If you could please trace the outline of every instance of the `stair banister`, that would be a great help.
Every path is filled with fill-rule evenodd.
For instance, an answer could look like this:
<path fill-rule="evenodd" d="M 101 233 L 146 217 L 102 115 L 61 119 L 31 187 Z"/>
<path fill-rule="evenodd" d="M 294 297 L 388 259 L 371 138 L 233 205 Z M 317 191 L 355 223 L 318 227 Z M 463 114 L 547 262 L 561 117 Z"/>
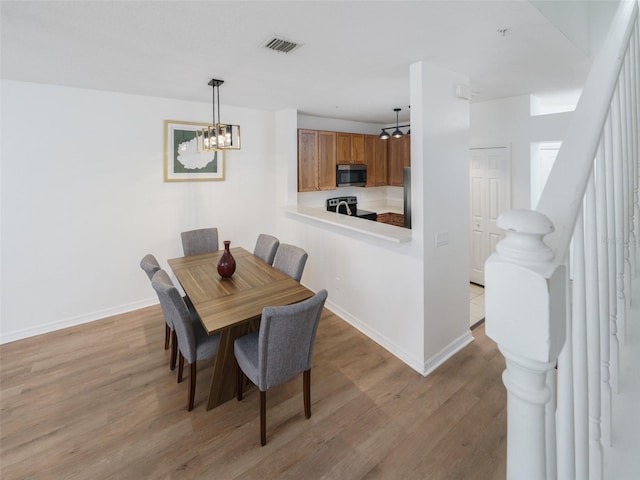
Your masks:
<path fill-rule="evenodd" d="M 640 196 L 638 186 L 638 98 L 640 72 L 637 59 L 640 46 L 637 0 L 627 0 L 620 3 L 606 40 L 594 62 L 563 143 L 535 211 L 513 210 L 500 215 L 498 225 L 506 234 L 485 266 L 486 333 L 496 342 L 506 361 L 503 379 L 507 392 L 507 478 L 525 480 L 590 478 L 599 480 L 603 475 L 603 445 L 610 443 L 611 393 L 617 391 L 617 369 L 618 343 L 623 341 L 625 314 L 629 304 L 630 266 L 640 238 L 639 224 Z M 558 370 L 556 395 L 556 365 Z"/>
<path fill-rule="evenodd" d="M 491 323 L 486 323 L 486 332 L 498 345 L 506 360 L 507 367 L 503 375 L 503 380 L 508 392 L 508 426 L 507 439 L 508 449 L 507 478 L 547 479 L 547 457 L 547 405 L 551 398 L 551 392 L 547 384 L 547 377 L 554 368 L 564 341 L 566 328 L 564 322 L 552 321 L 553 317 L 564 319 L 566 291 L 566 268 L 554 262 L 554 253 L 543 243 L 543 237 L 553 231 L 553 224 L 543 215 L 535 211 L 513 210 L 500 216 L 498 226 L 506 231 L 506 236 L 497 246 L 496 253 L 490 257 L 485 266 L 485 282 L 492 287 L 485 290 L 486 311 L 491 313 Z"/>
<path fill-rule="evenodd" d="M 545 242 L 554 251 L 557 262 L 563 262 L 568 251 L 579 210 L 582 206 L 582 202 L 604 124 L 623 64 L 626 51 L 634 26 L 631 19 L 637 16 L 638 7 L 635 0 L 628 0 L 621 3 L 609 29 L 607 39 L 594 61 L 570 124 L 537 206 L 536 210 L 548 217 L 555 228 L 554 232 L 545 237 Z"/>

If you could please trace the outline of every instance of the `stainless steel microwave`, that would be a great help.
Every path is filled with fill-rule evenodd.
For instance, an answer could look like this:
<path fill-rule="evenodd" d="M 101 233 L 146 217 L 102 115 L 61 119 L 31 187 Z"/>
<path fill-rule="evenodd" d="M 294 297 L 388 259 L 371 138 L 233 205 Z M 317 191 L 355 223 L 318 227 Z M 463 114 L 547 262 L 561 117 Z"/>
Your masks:
<path fill-rule="evenodd" d="M 337 164 L 336 184 L 338 187 L 343 186 L 365 186 L 367 182 L 367 174 L 366 165 L 360 164 Z"/>

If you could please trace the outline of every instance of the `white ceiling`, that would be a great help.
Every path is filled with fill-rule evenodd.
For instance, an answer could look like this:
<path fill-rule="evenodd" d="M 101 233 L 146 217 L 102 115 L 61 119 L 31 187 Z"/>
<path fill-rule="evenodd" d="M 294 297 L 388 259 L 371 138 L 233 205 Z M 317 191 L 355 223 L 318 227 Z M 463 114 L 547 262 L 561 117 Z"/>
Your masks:
<path fill-rule="evenodd" d="M 225 80 L 220 92 L 222 106 L 231 105 L 272 110 L 292 107 L 305 114 L 377 123 L 394 123 L 393 107 L 402 107 L 401 121 L 408 118 L 409 88 L 409 64 L 425 59 L 442 67 L 469 75 L 475 101 L 531 93 L 541 95 L 581 87 L 591 61 L 527 1 L 200 1 L 1 1 L 1 78 L 187 100 L 211 102 L 212 90 L 207 84 L 212 77 Z M 261 47 L 273 35 L 304 44 L 291 54 L 276 53 Z M 508 28 L 504 37 L 497 31 Z"/>

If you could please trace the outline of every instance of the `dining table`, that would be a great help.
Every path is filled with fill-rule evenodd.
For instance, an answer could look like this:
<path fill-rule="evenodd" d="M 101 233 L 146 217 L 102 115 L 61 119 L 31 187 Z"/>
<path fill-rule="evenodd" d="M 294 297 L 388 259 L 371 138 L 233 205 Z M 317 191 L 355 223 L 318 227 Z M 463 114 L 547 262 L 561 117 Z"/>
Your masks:
<path fill-rule="evenodd" d="M 236 388 L 234 340 L 258 329 L 263 308 L 267 306 L 281 306 L 296 303 L 312 297 L 314 293 L 286 274 L 241 247 L 234 247 L 229 250 L 236 261 L 236 270 L 230 278 L 222 278 L 216 268 L 224 250 L 202 254 L 169 259 L 168 263 L 185 293 L 191 301 L 205 330 L 210 335 L 220 333 L 219 349 L 215 358 L 207 406 L 207 411 L 233 398 Z"/>

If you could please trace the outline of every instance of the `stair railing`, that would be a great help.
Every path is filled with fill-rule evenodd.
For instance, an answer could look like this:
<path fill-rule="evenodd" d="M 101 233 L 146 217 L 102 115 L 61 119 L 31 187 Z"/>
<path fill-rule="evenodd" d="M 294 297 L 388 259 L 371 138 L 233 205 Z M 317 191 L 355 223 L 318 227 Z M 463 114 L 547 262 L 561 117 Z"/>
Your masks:
<path fill-rule="evenodd" d="M 486 332 L 496 342 L 506 361 L 503 380 L 507 390 L 507 479 L 601 479 L 603 475 L 603 447 L 611 442 L 611 397 L 618 389 L 618 358 L 620 346 L 624 344 L 636 250 L 640 244 L 640 201 L 638 180 L 640 93 L 640 32 L 637 1 L 621 1 L 601 51 L 595 59 L 570 125 L 536 210 L 511 210 L 498 219 L 498 226 L 507 233 L 487 262 L 485 270 Z"/>

